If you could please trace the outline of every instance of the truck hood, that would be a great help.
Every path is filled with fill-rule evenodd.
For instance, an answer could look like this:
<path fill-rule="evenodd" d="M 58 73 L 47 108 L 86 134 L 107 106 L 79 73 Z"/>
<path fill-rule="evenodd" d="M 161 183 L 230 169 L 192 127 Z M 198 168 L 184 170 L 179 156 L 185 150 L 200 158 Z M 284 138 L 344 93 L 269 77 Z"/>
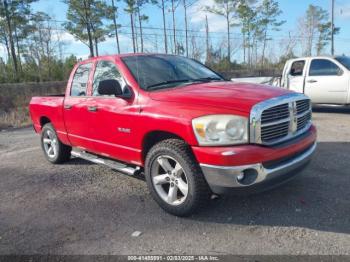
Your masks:
<path fill-rule="evenodd" d="M 252 106 L 262 101 L 289 93 L 291 91 L 275 87 L 271 87 L 264 85 L 245 83 L 221 82 L 210 82 L 208 83 L 192 84 L 181 87 L 156 91 L 150 93 L 151 99 L 159 101 L 170 102 L 175 102 L 183 104 L 192 104 L 203 106 L 220 107 L 249 113 L 252 107 Z"/>

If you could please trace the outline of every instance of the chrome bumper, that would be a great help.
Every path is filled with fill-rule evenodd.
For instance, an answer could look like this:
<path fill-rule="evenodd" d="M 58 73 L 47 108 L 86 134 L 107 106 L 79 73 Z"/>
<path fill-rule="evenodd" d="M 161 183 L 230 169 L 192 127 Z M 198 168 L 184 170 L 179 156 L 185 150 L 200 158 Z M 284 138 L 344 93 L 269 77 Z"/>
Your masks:
<path fill-rule="evenodd" d="M 239 191 L 249 190 L 247 188 L 256 188 L 261 191 L 282 183 L 293 177 L 295 172 L 292 174 L 293 171 L 297 171 L 305 166 L 311 159 L 311 157 L 317 147 L 315 142 L 308 150 L 284 163 L 273 168 L 265 168 L 262 163 L 259 163 L 241 166 L 217 166 L 204 164 L 200 164 L 201 167 L 206 180 L 213 192 L 219 194 L 228 192 L 228 190 L 240 189 Z M 241 181 L 239 178 L 243 176 L 245 177 Z M 261 189 L 260 186 L 264 186 Z"/>

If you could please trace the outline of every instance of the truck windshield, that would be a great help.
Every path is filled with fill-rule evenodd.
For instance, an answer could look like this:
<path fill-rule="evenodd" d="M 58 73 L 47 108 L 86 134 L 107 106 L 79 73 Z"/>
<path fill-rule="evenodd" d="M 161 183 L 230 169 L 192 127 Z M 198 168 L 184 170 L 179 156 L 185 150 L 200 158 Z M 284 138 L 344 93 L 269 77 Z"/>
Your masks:
<path fill-rule="evenodd" d="M 340 57 L 335 57 L 335 59 L 349 70 L 350 70 L 350 58 L 346 56 L 338 56 Z"/>
<path fill-rule="evenodd" d="M 142 89 L 147 90 L 153 90 L 167 88 L 197 82 L 221 81 L 225 80 L 216 73 L 196 61 L 184 57 L 171 55 L 140 55 L 136 56 L 123 57 L 122 60 L 129 69 Z"/>

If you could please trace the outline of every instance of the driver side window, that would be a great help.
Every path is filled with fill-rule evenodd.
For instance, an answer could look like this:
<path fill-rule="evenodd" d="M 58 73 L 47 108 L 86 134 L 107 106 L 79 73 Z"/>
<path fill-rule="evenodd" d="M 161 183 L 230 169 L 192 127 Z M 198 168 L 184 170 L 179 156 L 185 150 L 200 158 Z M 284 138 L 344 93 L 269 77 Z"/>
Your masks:
<path fill-rule="evenodd" d="M 110 61 L 99 61 L 96 67 L 96 69 L 94 75 L 93 86 L 92 95 L 95 96 L 106 96 L 101 94 L 100 95 L 98 88 L 101 81 L 110 80 L 117 80 L 119 83 L 122 89 L 123 94 L 128 94 L 130 91 L 127 86 L 123 78 L 114 63 Z"/>
<path fill-rule="evenodd" d="M 297 61 L 293 62 L 292 67 L 291 65 L 290 75 L 293 76 L 302 76 L 303 74 L 305 63 L 305 61 L 303 60 L 299 60 L 301 61 Z"/>

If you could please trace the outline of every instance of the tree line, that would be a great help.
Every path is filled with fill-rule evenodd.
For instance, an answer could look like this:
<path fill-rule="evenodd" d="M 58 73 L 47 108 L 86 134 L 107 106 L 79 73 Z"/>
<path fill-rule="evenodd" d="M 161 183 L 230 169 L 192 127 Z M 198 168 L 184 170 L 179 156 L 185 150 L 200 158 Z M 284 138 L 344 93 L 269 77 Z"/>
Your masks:
<path fill-rule="evenodd" d="M 149 20 L 149 15 L 144 12 L 146 6 L 154 6 L 158 8 L 162 22 L 158 29 L 162 32 L 161 45 L 156 48 L 158 52 L 169 53 L 183 55 L 203 61 L 208 65 L 222 71 L 238 68 L 264 68 L 274 66 L 267 52 L 271 47 L 273 31 L 281 31 L 282 25 L 287 21 L 279 19 L 283 15 L 277 0 L 214 0 L 212 5 L 198 7 L 204 12 L 225 18 L 226 28 L 226 37 L 218 41 L 213 41 L 211 27 L 206 16 L 205 23 L 205 36 L 200 38 L 193 34 L 194 30 L 188 17 L 188 8 L 196 4 L 197 0 L 62 0 L 67 6 L 66 21 L 58 25 L 86 45 L 91 57 L 100 55 L 99 45 L 108 38 L 114 37 L 117 54 L 123 52 L 120 42 L 120 37 L 123 25 L 129 24 L 133 52 L 146 52 L 144 31 Z M 64 51 L 65 45 L 56 29 L 58 23 L 48 15 L 42 12 L 34 12 L 30 6 L 39 0 L 1 0 L 0 11 L 0 43 L 5 49 L 6 59 L 0 59 L 0 82 L 37 81 L 46 81 L 66 79 L 72 67 L 77 60 L 76 56 L 67 56 Z M 284 49 L 281 53 L 280 64 L 287 58 L 294 56 L 296 48 L 299 44 L 303 55 L 323 54 L 331 39 L 331 25 L 328 12 L 320 7 L 310 5 L 303 16 L 299 19 L 297 32 L 285 38 Z M 184 14 L 184 28 L 177 28 L 178 22 L 177 13 Z M 241 35 L 239 40 L 232 37 L 232 32 L 235 28 L 239 30 Z M 129 21 L 121 21 L 120 16 L 121 12 L 126 13 Z M 238 65 L 236 55 L 239 51 L 242 55 L 242 60 Z M 166 24 L 171 24 L 171 28 L 167 28 Z M 339 32 L 339 28 L 335 28 L 335 33 Z M 180 32 L 184 32 L 184 36 L 180 36 Z"/>

